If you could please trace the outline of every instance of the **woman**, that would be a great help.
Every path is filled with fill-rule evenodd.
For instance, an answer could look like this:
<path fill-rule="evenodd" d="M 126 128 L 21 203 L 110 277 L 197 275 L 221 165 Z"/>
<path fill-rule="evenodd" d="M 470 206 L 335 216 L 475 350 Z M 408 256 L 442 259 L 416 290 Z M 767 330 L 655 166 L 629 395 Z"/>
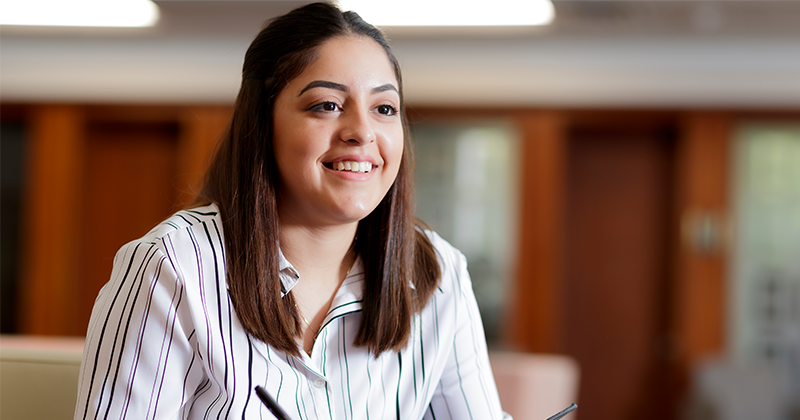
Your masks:
<path fill-rule="evenodd" d="M 75 418 L 273 418 L 254 394 L 255 386 L 263 386 L 294 419 L 498 419 L 503 417 L 488 361 L 482 328 L 463 256 L 437 235 L 419 228 L 413 213 L 411 175 L 402 108 L 400 68 L 380 32 L 351 12 L 343 13 L 329 4 L 317 3 L 299 8 L 273 21 L 255 38 L 245 57 L 242 84 L 230 123 L 206 177 L 198 208 L 181 211 L 117 253 L 110 282 L 100 292 L 89 326 Z"/>

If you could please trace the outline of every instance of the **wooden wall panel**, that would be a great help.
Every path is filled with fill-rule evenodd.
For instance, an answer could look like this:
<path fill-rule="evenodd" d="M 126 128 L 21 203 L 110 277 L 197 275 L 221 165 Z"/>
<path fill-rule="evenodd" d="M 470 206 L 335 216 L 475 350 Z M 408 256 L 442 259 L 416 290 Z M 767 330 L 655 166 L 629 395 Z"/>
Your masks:
<path fill-rule="evenodd" d="M 220 106 L 194 106 L 183 110 L 180 117 L 181 129 L 178 145 L 176 186 L 179 194 L 177 203 L 181 206 L 187 206 L 192 203 L 200 189 L 202 178 L 217 144 L 228 124 L 232 111 L 232 107 Z"/>
<path fill-rule="evenodd" d="M 20 333 L 45 335 L 77 333 L 73 330 L 75 309 L 74 304 L 76 298 L 74 285 L 78 278 L 78 249 L 81 239 L 80 215 L 82 187 L 81 171 L 84 151 L 84 116 L 81 108 L 65 105 L 35 106 L 30 113 L 30 126 L 28 142 L 28 168 L 23 209 L 22 252 L 19 285 L 21 304 L 19 308 L 19 329 Z"/>
<path fill-rule="evenodd" d="M 563 289 L 563 218 L 565 203 L 566 150 L 566 135 L 563 116 L 557 111 L 520 113 L 519 122 L 522 136 L 523 164 L 521 171 L 521 197 L 519 246 L 516 282 L 512 293 L 511 340 L 513 346 L 522 350 L 536 352 L 560 352 L 563 345 L 562 315 Z"/>
<path fill-rule="evenodd" d="M 87 125 L 85 162 L 82 181 L 85 188 L 83 196 L 81 218 L 83 240 L 80 249 L 80 281 L 74 285 L 80 292 L 77 326 L 77 332 L 84 335 L 94 301 L 101 287 L 109 280 L 114 256 L 118 249 L 126 243 L 142 236 L 158 223 L 176 210 L 175 167 L 178 131 L 176 122 L 135 122 L 110 120 L 112 121 L 93 121 Z"/>
<path fill-rule="evenodd" d="M 224 106 L 137 106 L 20 105 L 9 108 L 25 121 L 29 128 L 27 184 L 25 188 L 24 221 L 19 283 L 20 303 L 18 329 L 19 333 L 53 335 L 83 335 L 98 291 L 109 278 L 114 254 L 124 243 L 142 236 L 159 221 L 193 201 L 214 146 L 227 125 L 232 108 Z"/>
<path fill-rule="evenodd" d="M 729 167 L 732 118 L 728 114 L 720 112 L 696 112 L 687 115 L 683 121 L 683 130 L 678 149 L 678 166 L 677 205 L 681 220 L 682 237 L 675 265 L 677 271 L 675 290 L 676 311 L 674 324 L 677 341 L 676 353 L 686 372 L 696 362 L 707 356 L 716 355 L 724 350 L 727 288 L 726 283 L 727 250 L 724 237 L 729 209 L 728 195 L 730 171 Z M 696 229 L 703 223 L 717 231 L 719 241 L 702 248 L 692 239 L 696 237 Z"/>

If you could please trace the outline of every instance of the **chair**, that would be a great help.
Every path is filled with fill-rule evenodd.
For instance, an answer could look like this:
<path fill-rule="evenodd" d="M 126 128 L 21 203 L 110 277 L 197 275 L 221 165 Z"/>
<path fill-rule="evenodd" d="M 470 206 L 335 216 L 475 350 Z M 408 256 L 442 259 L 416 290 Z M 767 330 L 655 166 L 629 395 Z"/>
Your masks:
<path fill-rule="evenodd" d="M 791 413 L 797 404 L 796 395 L 791 391 L 790 381 L 781 370 L 764 363 L 748 363 L 720 358 L 706 360 L 695 367 L 692 377 L 692 394 L 686 408 L 685 418 L 692 420 L 785 420 L 793 417 Z"/>
<path fill-rule="evenodd" d="M 575 360 L 567 356 L 509 352 L 490 352 L 490 359 L 503 409 L 513 416 L 515 420 L 543 420 L 567 407 L 573 402 L 578 402 L 579 368 Z M 569 414 L 566 419 L 576 420 L 578 411 Z"/>
<path fill-rule="evenodd" d="M 0 339 L 0 417 L 4 420 L 34 420 L 46 419 L 51 420 L 72 419 L 74 414 L 78 388 L 78 380 L 84 342 L 84 338 L 42 337 L 2 335 Z"/>

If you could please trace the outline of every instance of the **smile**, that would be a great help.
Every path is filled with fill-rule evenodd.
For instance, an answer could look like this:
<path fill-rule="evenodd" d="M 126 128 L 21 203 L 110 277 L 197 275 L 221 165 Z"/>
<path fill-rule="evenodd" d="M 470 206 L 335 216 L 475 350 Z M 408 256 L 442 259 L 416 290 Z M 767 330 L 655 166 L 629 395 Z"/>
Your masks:
<path fill-rule="evenodd" d="M 323 165 L 331 169 L 338 171 L 345 171 L 356 172 L 369 173 L 373 167 L 372 163 L 368 162 L 344 161 L 339 161 L 341 162 L 326 163 Z"/>

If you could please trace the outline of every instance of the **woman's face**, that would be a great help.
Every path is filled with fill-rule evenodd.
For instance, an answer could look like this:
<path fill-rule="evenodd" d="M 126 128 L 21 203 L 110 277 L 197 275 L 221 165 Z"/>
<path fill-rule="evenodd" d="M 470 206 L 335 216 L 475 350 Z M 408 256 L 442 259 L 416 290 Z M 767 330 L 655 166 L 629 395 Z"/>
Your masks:
<path fill-rule="evenodd" d="M 278 195 L 278 208 L 282 222 L 312 226 L 322 226 L 357 222 L 369 214 L 379 204 L 396 178 L 403 151 L 403 129 L 400 114 L 399 86 L 387 55 L 379 44 L 367 37 L 347 36 L 326 41 L 318 49 L 318 57 L 284 88 L 276 97 L 274 113 L 274 151 L 281 180 Z"/>

